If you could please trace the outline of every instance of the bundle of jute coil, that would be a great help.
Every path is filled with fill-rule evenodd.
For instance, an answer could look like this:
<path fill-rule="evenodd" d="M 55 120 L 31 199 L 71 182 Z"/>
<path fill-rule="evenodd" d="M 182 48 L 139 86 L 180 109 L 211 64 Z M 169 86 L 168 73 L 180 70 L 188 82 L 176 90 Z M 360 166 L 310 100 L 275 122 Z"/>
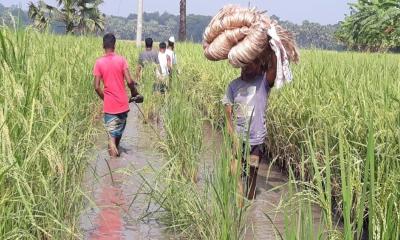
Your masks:
<path fill-rule="evenodd" d="M 243 8 L 239 6 L 230 5 L 225 7 L 212 19 L 203 36 L 203 43 L 204 53 L 207 58 L 214 61 L 229 59 L 229 62 L 235 67 L 243 67 L 256 60 L 260 60 L 262 64 L 268 62 L 273 52 L 268 41 L 272 38 L 267 33 L 273 24 L 280 39 L 280 40 L 285 49 L 289 59 L 292 62 L 298 62 L 299 58 L 299 54 L 295 43 L 293 34 L 283 28 L 273 21 L 264 13 L 255 9 Z"/>

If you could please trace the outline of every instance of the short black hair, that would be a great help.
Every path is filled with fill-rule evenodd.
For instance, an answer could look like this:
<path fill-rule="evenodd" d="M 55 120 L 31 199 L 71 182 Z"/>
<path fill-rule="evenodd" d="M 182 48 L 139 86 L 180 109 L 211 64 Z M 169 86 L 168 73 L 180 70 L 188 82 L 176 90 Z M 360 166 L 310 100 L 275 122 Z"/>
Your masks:
<path fill-rule="evenodd" d="M 153 39 L 151 38 L 146 38 L 145 40 L 145 44 L 146 48 L 152 48 L 153 46 Z"/>
<path fill-rule="evenodd" d="M 116 37 L 111 33 L 106 33 L 108 34 L 104 35 L 103 40 L 103 48 L 106 49 L 115 49 L 116 39 Z"/>
<path fill-rule="evenodd" d="M 166 49 L 166 45 L 167 46 L 165 42 L 161 42 L 159 45 L 159 48 L 162 49 Z"/>

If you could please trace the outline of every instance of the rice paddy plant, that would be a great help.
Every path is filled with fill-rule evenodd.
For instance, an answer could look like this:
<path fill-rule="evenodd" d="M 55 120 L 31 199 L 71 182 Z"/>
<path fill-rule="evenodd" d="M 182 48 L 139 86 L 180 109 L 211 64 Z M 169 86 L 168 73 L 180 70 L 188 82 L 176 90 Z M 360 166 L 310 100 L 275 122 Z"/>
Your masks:
<path fill-rule="evenodd" d="M 165 108 L 163 114 L 163 123 L 165 134 L 165 150 L 168 156 L 168 159 L 177 159 L 173 162 L 177 164 L 178 168 L 176 173 L 185 177 L 193 182 L 197 182 L 197 172 L 199 160 L 199 157 L 202 145 L 202 117 L 198 112 L 196 106 L 192 105 L 189 96 L 182 93 L 185 91 L 185 86 L 180 77 L 179 77 L 174 80 L 175 86 L 165 99 Z"/>
<path fill-rule="evenodd" d="M 93 120 L 98 108 L 93 102 L 93 94 L 91 86 L 91 66 L 97 52 L 94 48 L 98 40 L 84 39 L 82 43 L 86 48 L 76 44 L 78 37 L 60 37 L 39 34 L 29 30 L 12 30 L 1 27 L 0 32 L 0 140 L 0 239 L 75 239 L 79 237 L 79 227 L 77 220 L 81 206 L 82 194 L 80 186 L 87 159 L 86 152 L 92 146 L 91 142 L 95 133 Z"/>
<path fill-rule="evenodd" d="M 295 81 L 281 90 L 272 91 L 269 101 L 267 125 L 269 136 L 267 140 L 268 149 L 288 173 L 293 172 L 294 200 L 298 201 L 296 222 L 286 222 L 291 230 L 283 235 L 290 239 L 314 236 L 350 239 L 400 239 L 400 174 L 400 82 L 400 60 L 398 55 L 324 52 L 325 51 L 302 51 L 302 63 L 294 68 Z M 94 126 L 99 108 L 91 86 L 93 61 L 102 54 L 100 39 L 68 36 L 59 37 L 30 31 L 12 30 L 1 28 L 0 33 L 0 207 L 0 239 L 70 239 L 79 238 L 77 219 L 81 206 L 82 195 L 80 186 L 87 159 L 86 153 L 96 132 Z M 204 184 L 196 183 L 199 170 L 203 120 L 210 119 L 223 132 L 224 113 L 220 100 L 229 81 L 240 75 L 225 62 L 209 62 L 203 57 L 200 45 L 186 43 L 177 45 L 181 73 L 174 77 L 170 93 L 157 100 L 153 97 L 151 80 L 141 83 L 145 97 L 145 109 L 155 109 L 160 112 L 163 119 L 165 137 L 163 144 L 168 163 L 160 176 L 165 186 L 154 191 L 157 200 L 167 213 L 165 218 L 172 228 L 190 238 L 215 239 L 240 239 L 245 210 L 237 207 L 236 177 L 229 175 L 229 140 L 224 141 L 220 158 Z M 321 207 L 324 230 L 322 235 L 309 227 L 312 214 L 309 210 L 312 203 Z M 126 57 L 132 65 L 136 61 L 138 52 L 130 42 L 117 42 L 117 51 Z M 150 71 L 144 73 L 144 79 L 152 76 Z"/>
<path fill-rule="evenodd" d="M 138 81 L 140 85 L 139 90 L 140 88 L 140 93 L 144 96 L 145 100 L 143 104 L 141 105 L 146 119 L 143 120 L 147 121 L 151 121 L 160 122 L 161 112 L 164 95 L 158 92 L 154 92 L 153 84 L 156 83 L 157 79 L 156 74 L 156 70 L 157 66 L 154 64 L 148 64 L 143 68 L 142 75 L 142 80 Z"/>
<path fill-rule="evenodd" d="M 216 219 L 215 222 L 219 227 L 220 234 L 218 239 L 242 239 L 244 236 L 244 230 L 246 222 L 246 211 L 248 207 L 248 204 L 245 199 L 244 192 L 240 189 L 239 184 L 243 184 L 241 177 L 241 171 L 239 170 L 234 171 L 232 167 L 234 156 L 233 157 L 231 137 L 229 137 L 226 128 L 223 131 L 223 140 L 220 153 L 213 165 L 214 168 L 209 175 L 207 181 L 207 187 L 211 189 L 212 214 L 212 218 Z M 237 166 L 234 167 L 237 169 L 241 169 L 241 161 L 236 161 Z"/>
<path fill-rule="evenodd" d="M 202 178 L 199 173 L 200 162 L 207 160 L 199 158 L 202 150 L 203 135 L 202 131 L 203 123 L 203 117 L 194 100 L 195 93 L 189 84 L 190 78 L 188 72 L 173 76 L 173 86 L 163 99 L 161 110 L 163 122 L 164 134 L 161 147 L 168 161 L 160 171 L 158 180 L 160 184 L 148 184 L 151 190 L 151 198 L 155 201 L 165 210 L 162 219 L 175 234 L 191 239 L 239 239 L 244 225 L 244 209 L 237 206 L 238 198 L 236 178 L 231 175 L 230 168 L 231 152 L 225 147 L 214 168 L 209 174 L 202 172 Z M 198 182 L 199 178 L 204 180 Z"/>
<path fill-rule="evenodd" d="M 399 129 L 400 123 L 400 85 L 397 80 L 400 75 L 400 63 L 398 55 L 325 52 L 324 51 L 303 51 L 303 62 L 294 68 L 295 82 L 281 90 L 271 92 L 267 123 L 269 132 L 267 142 L 268 148 L 278 160 L 279 164 L 287 170 L 293 169 L 295 175 L 301 185 L 312 183 L 314 203 L 319 204 L 326 218 L 325 224 L 329 232 L 338 233 L 337 221 L 341 221 L 346 239 L 360 239 L 367 234 L 370 239 L 398 239 L 400 213 L 398 209 L 399 196 L 398 191 L 398 174 L 400 159 Z M 233 70 L 225 63 L 210 63 L 201 56 L 201 50 L 191 46 L 189 52 L 182 52 L 183 56 L 191 60 L 185 61 L 186 69 L 194 79 L 190 81 L 191 88 L 197 90 L 195 98 L 202 112 L 216 122 L 221 122 L 224 117 L 219 101 L 229 81 L 238 76 L 238 72 Z M 373 132 L 374 146 L 368 145 L 369 132 Z M 368 165 L 372 155 L 374 159 L 373 165 Z M 388 209 L 397 209 L 388 213 Z M 374 172 L 371 176 L 371 166 Z"/>

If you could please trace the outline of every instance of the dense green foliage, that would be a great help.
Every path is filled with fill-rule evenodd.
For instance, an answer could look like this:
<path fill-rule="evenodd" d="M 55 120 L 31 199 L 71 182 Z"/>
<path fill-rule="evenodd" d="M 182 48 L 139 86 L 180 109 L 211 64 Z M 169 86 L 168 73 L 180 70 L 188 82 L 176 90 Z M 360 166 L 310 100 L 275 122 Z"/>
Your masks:
<path fill-rule="evenodd" d="M 400 113 L 399 56 L 380 54 L 337 53 L 316 51 L 304 51 L 302 64 L 294 67 L 295 82 L 281 90 L 272 90 L 267 122 L 269 133 L 267 143 L 277 162 L 299 181 L 290 182 L 301 192 L 289 199 L 300 212 L 304 209 L 296 201 L 318 204 L 322 210 L 325 234 L 331 238 L 359 239 L 366 228 L 370 239 L 398 239 L 400 234 L 399 183 L 400 158 L 399 139 Z M 91 70 L 96 57 L 101 54 L 101 40 L 83 37 L 42 35 L 32 31 L 13 31 L 0 29 L 0 78 L 0 123 L 0 214 L 5 221 L 0 221 L 0 234 L 3 239 L 23 238 L 28 239 L 63 239 L 80 238 L 77 220 L 83 194 L 79 188 L 86 163 L 85 155 L 93 135 L 93 118 L 97 103 L 91 84 Z M 228 139 L 205 190 L 194 184 L 199 161 L 201 121 L 204 117 L 223 129 L 224 115 L 220 100 L 229 81 L 240 74 L 225 62 L 212 62 L 205 60 L 200 45 L 186 43 L 177 45 L 181 73 L 171 82 L 177 84 L 163 107 L 165 134 L 162 143 L 170 164 L 162 183 L 168 183 L 168 188 L 154 189 L 175 230 L 184 231 L 193 237 L 236 239 L 241 237 L 244 222 L 238 222 L 243 216 L 236 204 L 235 182 L 229 174 L 227 161 L 232 158 Z M 119 42 L 118 52 L 128 57 L 130 63 L 136 62 L 137 50 L 129 43 Z M 303 229 L 301 231 L 288 227 L 287 239 L 314 234 L 305 232 L 307 221 L 287 225 Z M 337 227 L 335 213 L 343 222 L 343 229 Z"/>
<path fill-rule="evenodd" d="M 370 239 L 398 239 L 400 235 L 400 196 L 399 185 L 400 155 L 399 143 L 400 110 L 399 58 L 397 55 L 381 54 L 338 53 L 315 51 L 302 51 L 302 65 L 294 66 L 295 82 L 279 90 L 273 90 L 270 97 L 267 121 L 269 134 L 267 144 L 276 164 L 287 170 L 292 180 L 289 184 L 294 194 L 288 196 L 281 207 L 287 208 L 285 239 L 310 239 L 314 236 L 318 236 L 322 239 L 361 239 L 367 236 Z M 225 62 L 212 62 L 205 60 L 200 46 L 191 44 L 180 44 L 177 49 L 182 72 L 179 76 L 179 86 L 178 93 L 173 91 L 166 101 L 167 108 L 161 106 L 161 113 L 165 113 L 167 136 L 172 138 L 165 140 L 169 159 L 178 165 L 195 161 L 197 151 L 186 152 L 186 147 L 190 150 L 194 149 L 193 143 L 185 146 L 185 154 L 174 144 L 183 145 L 182 141 L 194 139 L 197 134 L 193 135 L 199 127 L 198 112 L 224 130 L 224 112 L 220 100 L 229 82 L 240 74 Z M 219 227 L 204 232 L 204 225 L 215 220 L 220 220 L 219 224 L 229 223 L 227 219 L 216 217 L 204 224 L 203 219 L 210 219 L 212 211 L 201 213 L 204 203 L 209 210 L 216 206 L 223 210 L 234 201 L 231 197 L 234 192 L 233 183 L 224 178 L 211 182 L 209 186 L 219 185 L 223 186 L 218 193 L 227 197 L 221 206 L 211 198 L 206 203 L 202 192 L 197 192 L 178 174 L 179 181 L 167 174 L 166 179 L 172 182 L 167 196 L 164 191 L 158 195 L 159 201 L 171 198 L 175 201 L 164 201 L 169 216 L 168 221 L 175 229 L 196 234 L 188 236 L 196 238 L 199 234 L 204 239 L 215 239 L 219 234 Z M 313 213 L 310 207 L 311 203 L 316 204 L 321 208 L 321 229 L 315 230 L 312 226 Z M 187 113 L 195 119 L 189 123 L 185 117 L 180 115 L 178 109 L 186 109 L 188 104 L 197 111 Z M 214 174 L 220 174 L 221 168 L 227 170 L 228 166 L 220 166 L 221 162 L 216 162 Z M 237 231 L 234 235 L 229 235 L 230 239 L 242 238 L 241 231 Z M 223 152 L 222 162 L 233 158 L 229 153 Z M 293 211 L 301 215 L 293 215 Z M 229 143 L 224 148 L 229 148 Z"/>
<path fill-rule="evenodd" d="M 92 86 L 91 70 L 96 57 L 102 51 L 97 46 L 97 40 L 85 38 L 78 41 L 75 37 L 46 35 L 42 35 L 32 31 L 12 31 L 0 27 L 0 178 L 0 239 L 79 239 L 79 228 L 77 221 L 82 205 L 83 194 L 80 188 L 86 165 L 86 153 L 91 147 L 94 134 L 94 117 L 98 110 Z"/>
<path fill-rule="evenodd" d="M 399 57 L 395 55 L 381 54 L 338 53 L 315 51 L 302 51 L 303 60 L 300 65 L 294 67 L 295 82 L 281 90 L 275 90 L 271 93 L 267 124 L 269 133 L 268 147 L 277 162 L 300 180 L 296 185 L 300 189 L 304 189 L 303 196 L 321 207 L 325 218 L 323 224 L 330 237 L 338 236 L 334 230 L 338 230 L 335 221 L 334 214 L 344 221 L 343 238 L 347 239 L 360 238 L 365 227 L 371 239 L 398 239 L 400 235 L 400 192 L 398 186 L 399 182 L 400 156 L 399 142 L 400 110 Z M 215 63 L 204 60 L 200 47 L 190 45 L 178 47 L 181 54 L 182 68 L 190 72 L 191 78 L 187 79 L 187 84 L 197 93 L 192 96 L 199 102 L 201 111 L 216 122 L 224 122 L 224 115 L 220 100 L 229 81 L 237 76 L 238 72 L 225 63 Z"/>
<path fill-rule="evenodd" d="M 351 4 L 351 15 L 347 17 L 342 23 L 336 34 L 338 39 L 351 48 L 360 50 L 381 51 L 398 48 L 400 47 L 400 2 L 397 0 L 359 0 L 357 3 Z"/>
<path fill-rule="evenodd" d="M 43 30 L 47 29 L 52 23 L 62 23 L 65 27 L 65 32 L 70 33 L 77 32 L 82 33 L 86 33 L 98 31 L 102 31 L 104 28 L 104 16 L 100 11 L 98 6 L 104 2 L 101 0 L 61 0 L 57 1 L 57 7 L 46 4 L 45 1 L 40 0 L 36 4 L 32 2 L 29 3 L 29 9 L 28 14 L 32 21 L 34 27 Z"/>

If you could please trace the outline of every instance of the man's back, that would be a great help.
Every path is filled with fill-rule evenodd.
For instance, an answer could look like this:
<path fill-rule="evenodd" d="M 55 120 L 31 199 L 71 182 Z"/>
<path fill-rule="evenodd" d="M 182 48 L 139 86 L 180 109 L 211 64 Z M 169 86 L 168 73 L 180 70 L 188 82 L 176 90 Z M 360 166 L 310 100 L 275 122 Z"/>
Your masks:
<path fill-rule="evenodd" d="M 168 61 L 166 53 L 159 52 L 158 55 L 159 62 L 162 76 L 167 76 L 169 73 L 168 65 Z"/>
<path fill-rule="evenodd" d="M 143 52 L 139 55 L 139 64 L 143 66 L 146 63 L 152 63 L 159 64 L 158 55 L 157 53 L 151 50 L 147 50 Z"/>
<path fill-rule="evenodd" d="M 124 72 L 128 67 L 127 61 L 124 58 L 113 53 L 108 53 L 102 57 L 97 60 L 94 69 L 94 75 L 102 78 L 104 86 L 104 113 L 117 114 L 129 111 L 128 97 L 125 90 L 124 79 Z"/>

